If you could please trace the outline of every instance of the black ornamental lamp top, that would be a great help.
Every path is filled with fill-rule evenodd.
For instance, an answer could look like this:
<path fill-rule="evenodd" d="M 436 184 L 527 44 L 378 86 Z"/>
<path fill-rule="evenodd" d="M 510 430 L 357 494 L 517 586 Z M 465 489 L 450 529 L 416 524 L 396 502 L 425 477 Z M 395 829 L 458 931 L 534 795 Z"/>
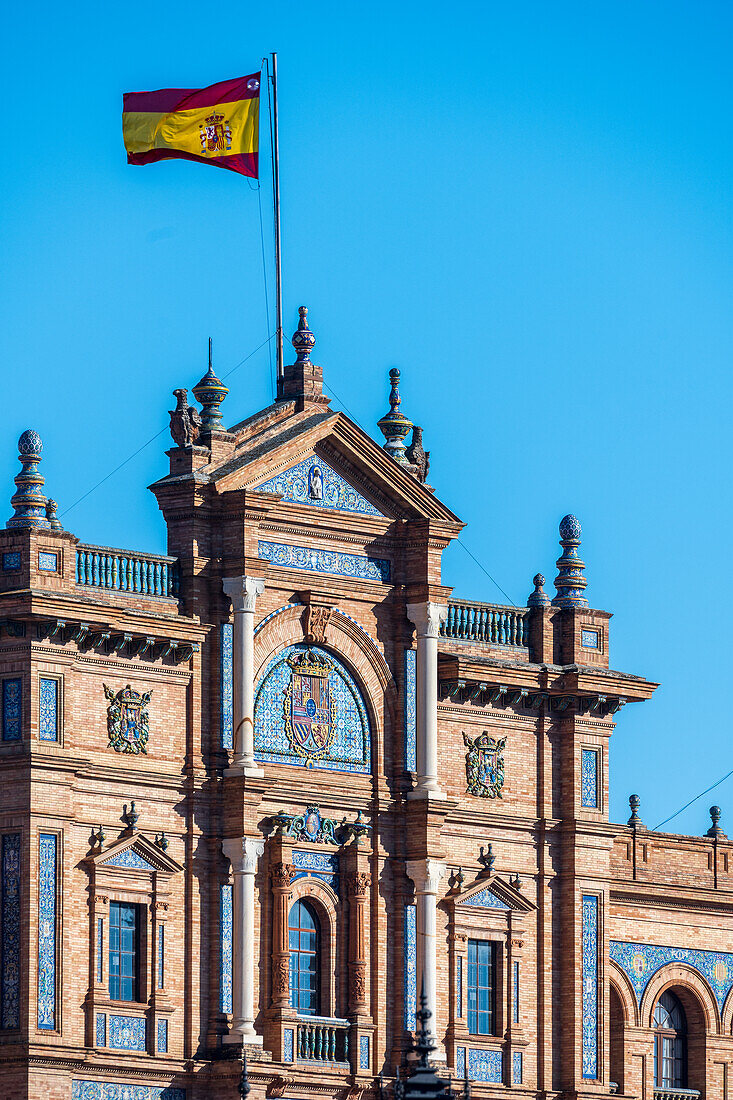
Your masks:
<path fill-rule="evenodd" d="M 414 1069 L 407 1079 L 399 1081 L 399 1088 L 394 1089 L 400 1100 L 452 1100 L 458 1095 L 451 1087 L 450 1080 L 440 1077 L 430 1063 L 430 1056 L 435 1052 L 436 1046 L 430 1032 L 428 1024 L 432 1014 L 428 1008 L 423 978 L 421 986 L 420 1007 L 416 1014 L 418 1026 L 412 1050 L 417 1057 L 414 1063 Z"/>

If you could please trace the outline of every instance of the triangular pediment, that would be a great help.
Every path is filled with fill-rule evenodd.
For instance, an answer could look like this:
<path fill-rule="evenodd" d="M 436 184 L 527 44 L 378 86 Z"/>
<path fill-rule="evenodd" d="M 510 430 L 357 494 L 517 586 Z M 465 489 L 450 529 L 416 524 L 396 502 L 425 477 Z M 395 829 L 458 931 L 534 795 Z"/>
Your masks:
<path fill-rule="evenodd" d="M 295 464 L 289 466 L 263 482 L 252 486 L 261 492 L 277 493 L 286 501 L 315 507 L 373 516 L 383 517 L 384 513 L 329 463 L 315 452 L 311 452 Z"/>
<path fill-rule="evenodd" d="M 99 868 L 135 871 L 149 873 L 160 871 L 170 874 L 183 870 L 182 866 L 159 847 L 141 834 L 131 838 L 124 838 L 91 857 L 93 863 Z"/>
<path fill-rule="evenodd" d="M 491 876 L 482 878 L 453 899 L 455 907 L 482 908 L 526 912 L 533 911 L 537 907 L 526 898 L 522 894 L 518 889 L 498 876 Z"/>
<path fill-rule="evenodd" d="M 220 466 L 207 472 L 206 478 L 219 494 L 242 489 L 281 495 L 284 501 L 295 505 L 348 512 L 375 519 L 427 519 L 445 523 L 457 533 L 464 525 L 434 494 L 403 468 L 372 439 L 343 414 L 320 412 L 288 418 L 252 440 L 243 436 L 232 457 Z M 313 463 L 319 464 L 324 482 L 323 500 L 313 497 L 308 479 Z"/>

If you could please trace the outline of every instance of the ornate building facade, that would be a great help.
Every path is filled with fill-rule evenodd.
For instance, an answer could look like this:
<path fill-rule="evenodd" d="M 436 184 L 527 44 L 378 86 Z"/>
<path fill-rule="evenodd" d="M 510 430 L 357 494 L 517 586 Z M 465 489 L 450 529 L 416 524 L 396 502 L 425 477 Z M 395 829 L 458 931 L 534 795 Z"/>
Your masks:
<path fill-rule="evenodd" d="M 554 599 L 538 573 L 525 608 L 455 600 L 441 573 L 441 555 L 463 525 L 427 486 L 428 454 L 401 407 L 395 371 L 382 447 L 329 404 L 310 354 L 315 340 L 302 309 L 295 355 L 272 406 L 226 429 L 220 412 L 227 391 L 211 369 L 194 390 L 201 413 L 177 390 L 168 473 L 152 486 L 169 531 L 167 557 L 82 544 L 61 526 L 44 489 L 39 435 L 23 432 L 12 516 L 0 536 L 0 1095 L 7 1100 L 235 1100 L 243 1049 L 256 1098 L 391 1096 L 396 1069 L 408 1065 L 418 992 L 424 984 L 439 1059 L 480 1097 L 729 1097 L 733 1053 L 733 852 L 716 818 L 705 838 L 647 832 L 634 799 L 628 825 L 608 821 L 609 741 L 625 705 L 650 699 L 656 684 L 610 668 L 610 614 L 588 606 L 578 520 L 564 517 Z"/>

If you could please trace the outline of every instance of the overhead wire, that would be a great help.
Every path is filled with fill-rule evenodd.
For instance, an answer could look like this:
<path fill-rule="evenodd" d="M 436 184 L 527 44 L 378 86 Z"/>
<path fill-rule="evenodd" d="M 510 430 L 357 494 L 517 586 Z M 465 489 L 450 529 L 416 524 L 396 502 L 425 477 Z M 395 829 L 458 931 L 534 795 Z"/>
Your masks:
<path fill-rule="evenodd" d="M 61 516 L 67 515 L 74 508 L 94 492 L 145 449 L 169 429 L 166 425 L 128 456 L 111 471 L 59 514 Z M 276 333 L 273 333 L 246 356 L 229 371 L 222 376 L 222 380 L 229 377 L 263 347 L 274 339 Z"/>
<path fill-rule="evenodd" d="M 720 785 L 733 774 L 733 769 L 720 779 L 697 795 L 676 811 L 653 828 L 653 832 L 659 830 L 662 826 L 667 824 L 698 800 Z"/>

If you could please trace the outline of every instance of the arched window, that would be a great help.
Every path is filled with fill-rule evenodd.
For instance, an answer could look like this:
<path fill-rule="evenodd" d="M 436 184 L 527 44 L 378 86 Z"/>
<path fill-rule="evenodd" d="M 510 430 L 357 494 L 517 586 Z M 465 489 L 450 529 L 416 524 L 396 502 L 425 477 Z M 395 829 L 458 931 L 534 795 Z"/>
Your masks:
<path fill-rule="evenodd" d="M 290 980 L 290 1005 L 303 1015 L 320 1015 L 320 931 L 317 917 L 309 904 L 299 899 L 291 908 L 289 918 Z"/>
<path fill-rule="evenodd" d="M 654 1059 L 655 1086 L 661 1088 L 687 1088 L 687 1026 L 684 1010 L 678 998 L 669 991 L 665 991 L 661 996 L 655 1008 L 654 1017 L 655 1036 Z"/>

